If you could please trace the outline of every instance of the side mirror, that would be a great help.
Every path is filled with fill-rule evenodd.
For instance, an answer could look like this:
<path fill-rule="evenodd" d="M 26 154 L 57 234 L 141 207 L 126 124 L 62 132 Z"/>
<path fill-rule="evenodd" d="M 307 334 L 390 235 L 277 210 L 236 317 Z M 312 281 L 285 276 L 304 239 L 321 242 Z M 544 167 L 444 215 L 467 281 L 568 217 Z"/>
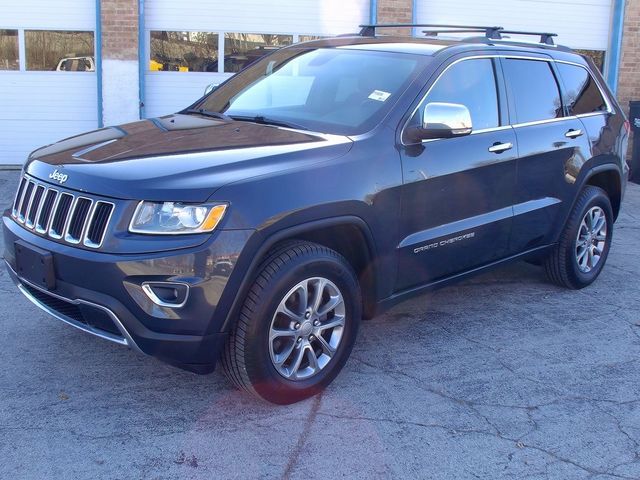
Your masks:
<path fill-rule="evenodd" d="M 424 109 L 421 126 L 412 128 L 407 130 L 407 135 L 411 141 L 420 141 L 430 139 L 439 139 L 450 138 L 468 135 L 472 132 L 472 124 L 470 112 L 466 106 L 460 104 L 433 102 L 427 104 Z"/>
<path fill-rule="evenodd" d="M 206 96 L 207 95 L 216 89 L 219 85 L 220 84 L 214 83 L 208 85 L 207 86 L 204 91 L 204 95 Z"/>

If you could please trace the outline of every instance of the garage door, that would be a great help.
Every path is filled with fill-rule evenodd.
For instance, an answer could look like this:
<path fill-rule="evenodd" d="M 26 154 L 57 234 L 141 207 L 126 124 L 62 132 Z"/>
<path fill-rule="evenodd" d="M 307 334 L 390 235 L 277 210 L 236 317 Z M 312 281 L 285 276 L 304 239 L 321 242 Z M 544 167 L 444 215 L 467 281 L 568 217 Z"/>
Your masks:
<path fill-rule="evenodd" d="M 67 0 L 56 2 L 45 0 L 3 1 L 1 6 L 0 25 L 0 164 L 19 164 L 24 162 L 30 152 L 38 147 L 97 127 L 97 93 L 94 60 L 95 38 L 95 0 Z"/>
<path fill-rule="evenodd" d="M 532 30 L 559 33 L 558 42 L 576 49 L 604 52 L 608 46 L 612 7 L 612 0 L 511 0 L 507 2 L 503 0 L 485 0 L 481 2 L 474 0 L 416 0 L 416 15 L 419 23 L 480 25 L 497 25 L 514 30 Z"/>
<path fill-rule="evenodd" d="M 174 112 L 187 106 L 200 97 L 208 84 L 221 82 L 248 63 L 280 46 L 321 36 L 357 32 L 359 24 L 367 22 L 369 16 L 370 0 L 280 0 L 276 2 L 265 2 L 261 0 L 184 0 L 180 2 L 173 0 L 146 0 L 145 28 L 146 32 L 145 117 L 152 117 Z"/>

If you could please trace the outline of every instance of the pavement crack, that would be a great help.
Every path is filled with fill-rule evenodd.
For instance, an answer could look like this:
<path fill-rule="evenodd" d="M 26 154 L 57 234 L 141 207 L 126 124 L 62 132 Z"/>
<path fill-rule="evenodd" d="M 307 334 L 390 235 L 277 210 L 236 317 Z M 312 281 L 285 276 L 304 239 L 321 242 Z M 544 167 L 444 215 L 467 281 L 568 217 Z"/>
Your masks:
<path fill-rule="evenodd" d="M 322 393 L 321 393 L 314 397 L 311 409 L 308 417 L 303 429 L 293 450 L 290 455 L 284 472 L 282 478 L 286 480 L 290 479 L 293 471 L 294 471 L 311 430 L 319 411 L 322 397 Z"/>
<path fill-rule="evenodd" d="M 486 435 L 518 446 L 518 448 L 534 450 L 544 454 L 559 462 L 571 465 L 591 475 L 607 475 L 612 477 L 633 480 L 638 478 L 616 474 L 611 471 L 602 471 L 582 464 L 577 461 L 562 456 L 550 450 L 539 446 L 527 444 L 522 442 L 516 438 L 509 437 L 501 434 L 483 430 L 473 429 L 460 429 L 436 423 L 424 423 L 398 419 L 392 419 L 381 417 L 376 417 L 345 415 L 340 415 L 323 412 L 317 412 L 316 415 L 329 417 L 344 420 L 377 422 L 414 426 L 422 428 L 437 429 L 443 430 L 453 435 L 461 434 L 478 435 Z"/>

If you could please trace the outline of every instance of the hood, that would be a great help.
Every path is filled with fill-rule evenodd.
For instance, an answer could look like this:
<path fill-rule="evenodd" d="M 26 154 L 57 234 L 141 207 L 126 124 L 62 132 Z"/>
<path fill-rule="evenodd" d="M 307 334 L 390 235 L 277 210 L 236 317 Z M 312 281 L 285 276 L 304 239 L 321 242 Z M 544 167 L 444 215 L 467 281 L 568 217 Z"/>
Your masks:
<path fill-rule="evenodd" d="M 349 150 L 352 142 L 348 137 L 320 134 L 247 122 L 230 122 L 193 115 L 177 114 L 103 129 L 72 137 L 34 151 L 30 156 L 25 167 L 26 172 L 41 180 L 76 190 L 115 198 L 140 200 L 198 202 L 206 201 L 219 187 L 235 181 L 295 168 L 340 156 Z"/>

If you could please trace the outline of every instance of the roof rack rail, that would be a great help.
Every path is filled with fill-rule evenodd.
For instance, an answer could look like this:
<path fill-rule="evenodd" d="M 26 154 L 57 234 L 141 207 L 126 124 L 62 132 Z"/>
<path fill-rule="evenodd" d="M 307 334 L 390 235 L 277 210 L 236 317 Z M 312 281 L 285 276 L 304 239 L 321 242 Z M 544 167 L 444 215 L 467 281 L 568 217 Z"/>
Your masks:
<path fill-rule="evenodd" d="M 437 34 L 438 33 L 461 33 L 484 32 L 487 38 L 496 39 L 500 38 L 499 33 L 504 28 L 496 26 L 481 26 L 459 25 L 427 24 L 399 23 L 390 23 L 388 24 L 368 24 L 360 25 L 360 36 L 375 36 L 376 28 L 401 28 L 405 27 L 412 28 L 429 28 L 425 33 Z"/>
<path fill-rule="evenodd" d="M 553 37 L 559 36 L 555 33 L 543 32 L 519 31 L 515 30 L 504 30 L 504 29 L 500 31 L 500 34 L 512 34 L 530 36 L 540 36 L 540 42 L 538 43 L 549 45 L 555 45 Z"/>
<path fill-rule="evenodd" d="M 481 26 L 459 25 L 433 24 L 394 23 L 388 24 L 368 24 L 360 25 L 360 36 L 375 36 L 376 28 L 401 28 L 406 27 L 410 28 L 423 27 L 429 29 L 422 32 L 428 35 L 437 35 L 441 33 L 463 33 L 484 32 L 486 39 L 491 40 L 503 40 L 502 34 L 507 34 L 540 36 L 540 43 L 546 45 L 555 46 L 553 38 L 558 34 L 547 32 L 537 32 L 527 31 L 507 30 L 502 27 L 496 26 Z"/>

